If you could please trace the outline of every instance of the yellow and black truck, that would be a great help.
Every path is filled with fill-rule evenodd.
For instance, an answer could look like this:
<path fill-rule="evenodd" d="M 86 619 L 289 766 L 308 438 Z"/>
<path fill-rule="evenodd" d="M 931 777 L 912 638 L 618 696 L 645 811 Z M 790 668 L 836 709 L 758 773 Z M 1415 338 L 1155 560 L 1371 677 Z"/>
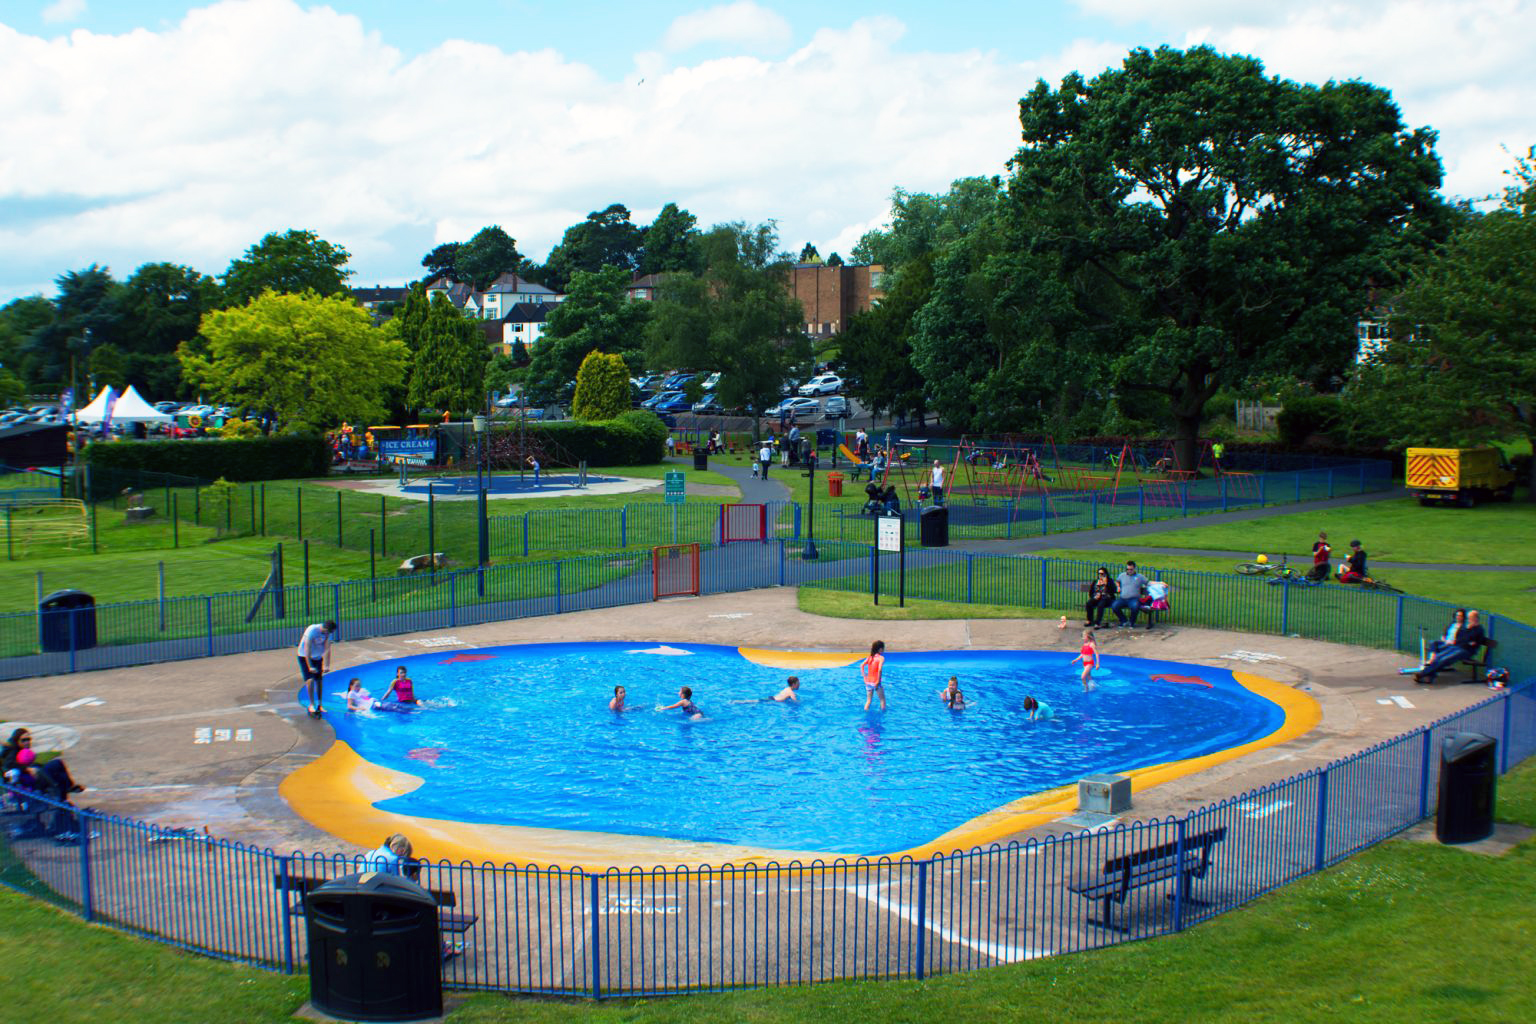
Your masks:
<path fill-rule="evenodd" d="M 1479 448 L 1411 448 L 1407 449 L 1406 484 L 1423 505 L 1441 503 L 1472 507 L 1480 501 L 1508 501 L 1513 498 L 1516 476 L 1497 447 Z"/>

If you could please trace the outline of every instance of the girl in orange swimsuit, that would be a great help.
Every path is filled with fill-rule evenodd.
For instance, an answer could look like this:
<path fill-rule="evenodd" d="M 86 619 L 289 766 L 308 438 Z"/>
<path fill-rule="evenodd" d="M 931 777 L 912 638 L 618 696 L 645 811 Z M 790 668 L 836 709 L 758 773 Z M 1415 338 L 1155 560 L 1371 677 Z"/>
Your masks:
<path fill-rule="evenodd" d="M 882 679 L 884 659 L 883 652 L 885 648 L 884 642 L 877 640 L 872 644 L 869 656 L 861 664 L 861 671 L 866 691 L 864 710 L 869 710 L 873 696 L 879 694 L 881 711 L 886 710 L 886 699 L 883 688 Z"/>

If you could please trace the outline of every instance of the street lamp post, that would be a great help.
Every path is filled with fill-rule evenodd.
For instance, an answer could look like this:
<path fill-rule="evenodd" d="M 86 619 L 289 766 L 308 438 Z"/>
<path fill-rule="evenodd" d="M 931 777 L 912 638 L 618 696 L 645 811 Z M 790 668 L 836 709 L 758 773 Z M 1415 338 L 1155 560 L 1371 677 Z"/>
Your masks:
<path fill-rule="evenodd" d="M 817 460 L 815 440 L 813 431 L 807 465 L 807 475 L 809 482 L 809 511 L 807 529 L 807 540 L 802 556 L 804 560 L 816 560 L 820 557 L 814 541 L 814 524 L 815 520 L 814 503 L 816 490 L 814 474 Z"/>
<path fill-rule="evenodd" d="M 488 424 L 487 417 L 483 414 L 478 414 L 473 417 L 473 428 L 476 438 L 477 460 L 477 490 L 485 491 L 485 473 L 487 461 L 486 445 L 488 434 Z"/>

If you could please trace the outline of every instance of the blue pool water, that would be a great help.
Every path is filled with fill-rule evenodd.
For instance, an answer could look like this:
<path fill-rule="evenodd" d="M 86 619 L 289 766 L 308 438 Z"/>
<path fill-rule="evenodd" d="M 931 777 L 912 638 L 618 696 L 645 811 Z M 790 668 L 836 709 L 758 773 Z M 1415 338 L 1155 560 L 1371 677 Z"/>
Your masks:
<path fill-rule="evenodd" d="M 865 712 L 858 666 L 788 670 L 754 665 L 732 647 L 683 644 L 569 643 L 435 652 L 330 675 L 327 690 L 356 674 L 376 696 L 404 663 L 426 705 L 418 714 L 346 714 L 332 698 L 327 715 L 339 736 L 367 760 L 426 779 L 415 792 L 378 803 L 378 808 L 418 817 L 850 853 L 882 853 L 912 848 L 1007 802 L 1102 771 L 1125 770 L 1219 751 L 1264 737 L 1284 723 L 1283 709 L 1241 687 L 1226 669 L 1108 656 L 1095 692 L 1083 694 L 1070 653 L 1003 651 L 888 653 L 885 677 L 890 710 Z M 775 694 L 791 671 L 801 678 L 801 704 L 732 703 Z M 653 709 L 674 700 L 679 685 L 690 685 L 705 720 Z M 953 674 L 974 707 L 950 712 L 937 693 Z M 1053 706 L 1054 720 L 1030 723 L 1019 707 L 1027 693 Z M 615 715 L 605 707 L 615 683 L 626 685 L 633 712 Z"/>

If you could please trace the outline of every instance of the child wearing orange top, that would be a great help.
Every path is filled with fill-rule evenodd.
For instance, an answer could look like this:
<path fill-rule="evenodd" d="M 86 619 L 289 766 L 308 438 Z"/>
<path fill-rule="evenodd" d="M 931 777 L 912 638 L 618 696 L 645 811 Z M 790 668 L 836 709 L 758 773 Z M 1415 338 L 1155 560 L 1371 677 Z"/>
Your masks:
<path fill-rule="evenodd" d="M 861 664 L 860 668 L 866 691 L 864 710 L 868 712 L 873 696 L 878 693 L 880 700 L 880 708 L 882 712 L 886 710 L 886 699 L 882 682 L 885 643 L 877 639 L 872 645 L 869 656 Z"/>
<path fill-rule="evenodd" d="M 1083 666 L 1081 676 L 1081 680 L 1085 693 L 1095 689 L 1091 679 L 1091 672 L 1098 667 L 1099 661 L 1095 643 L 1093 630 L 1084 630 L 1082 635 L 1083 643 L 1078 656 L 1073 659 L 1071 663 L 1082 662 Z"/>

